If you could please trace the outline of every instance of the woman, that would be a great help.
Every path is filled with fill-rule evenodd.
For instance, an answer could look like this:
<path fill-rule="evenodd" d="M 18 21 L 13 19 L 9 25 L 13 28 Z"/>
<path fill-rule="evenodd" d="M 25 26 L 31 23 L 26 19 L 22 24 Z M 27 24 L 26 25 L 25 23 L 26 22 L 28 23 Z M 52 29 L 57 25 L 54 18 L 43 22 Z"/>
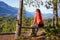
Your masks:
<path fill-rule="evenodd" d="M 39 9 L 36 9 L 34 19 L 32 26 L 31 24 L 32 32 L 31 34 L 35 34 L 35 36 L 38 30 L 38 28 L 43 28 L 44 26 L 44 24 L 42 18 L 41 13 Z M 37 24 L 38 26 L 37 27 L 37 31 L 35 32 L 36 27 L 33 25 Z"/>

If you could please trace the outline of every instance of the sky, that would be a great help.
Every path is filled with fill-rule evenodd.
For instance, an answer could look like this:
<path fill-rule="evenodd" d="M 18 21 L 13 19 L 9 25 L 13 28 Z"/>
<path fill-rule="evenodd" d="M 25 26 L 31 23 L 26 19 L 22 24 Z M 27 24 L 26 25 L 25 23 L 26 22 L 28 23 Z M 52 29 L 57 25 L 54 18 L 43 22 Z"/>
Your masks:
<path fill-rule="evenodd" d="M 0 0 L 1 1 L 2 1 L 13 7 L 14 7 L 18 8 L 19 6 L 19 0 Z M 53 13 L 53 9 L 48 9 L 41 5 L 39 9 L 42 11 L 40 12 L 44 14 Z M 30 8 L 27 4 L 25 7 L 26 11 L 33 12 L 36 10 L 36 7 L 30 6 Z M 42 0 L 44 2 L 47 0 Z"/>

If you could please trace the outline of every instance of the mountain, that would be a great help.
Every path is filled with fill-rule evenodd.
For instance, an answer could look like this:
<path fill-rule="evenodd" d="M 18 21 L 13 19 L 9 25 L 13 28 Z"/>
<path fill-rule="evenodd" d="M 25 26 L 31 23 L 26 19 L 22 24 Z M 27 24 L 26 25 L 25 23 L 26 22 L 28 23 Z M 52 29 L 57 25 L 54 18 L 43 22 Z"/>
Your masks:
<path fill-rule="evenodd" d="M 25 17 L 26 16 L 27 18 L 31 17 L 35 17 L 34 16 L 35 13 L 26 11 Z M 50 13 L 48 14 L 44 14 L 46 13 L 42 14 L 42 17 L 45 18 L 52 18 L 53 16 L 54 15 Z"/>
<path fill-rule="evenodd" d="M 34 13 L 32 12 L 25 11 L 27 12 L 25 12 L 26 14 L 25 15 L 28 19 L 30 17 L 34 17 Z"/>
<path fill-rule="evenodd" d="M 28 19 L 30 17 L 34 17 L 35 12 L 34 14 L 34 12 L 29 12 L 27 10 L 25 15 Z M 53 18 L 53 14 L 51 13 L 45 14 L 47 13 L 43 13 L 42 16 L 44 18 Z M 60 10 L 58 10 L 58 15 L 60 18 Z"/>
<path fill-rule="evenodd" d="M 17 10 L 18 12 L 17 8 L 12 7 L 1 1 L 0 2 L 0 16 L 6 16 L 4 17 L 12 16 L 16 16 Z"/>
<path fill-rule="evenodd" d="M 18 8 L 12 7 L 5 3 L 1 1 L 0 2 L 0 16 L 9 17 L 7 16 L 12 16 L 16 17 L 17 16 Z M 27 18 L 32 17 L 34 17 L 34 12 L 25 11 L 27 12 L 25 12 L 26 14 L 25 15 Z M 41 15 L 43 16 L 41 17 L 46 18 L 52 18 L 53 16 L 53 14 L 49 13 L 47 14 L 45 13 Z M 60 18 L 60 10 L 58 10 L 58 15 Z"/>
<path fill-rule="evenodd" d="M 42 14 L 42 17 L 45 18 L 53 18 L 53 14 L 49 13 L 47 14 Z"/>

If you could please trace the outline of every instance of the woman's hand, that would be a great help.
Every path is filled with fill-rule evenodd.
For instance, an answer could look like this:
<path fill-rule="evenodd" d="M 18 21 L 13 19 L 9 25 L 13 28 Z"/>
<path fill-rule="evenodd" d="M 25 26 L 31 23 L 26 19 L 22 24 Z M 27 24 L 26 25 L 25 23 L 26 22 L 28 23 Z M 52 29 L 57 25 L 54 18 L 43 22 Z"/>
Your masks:
<path fill-rule="evenodd" d="M 33 26 L 35 25 L 31 25 L 31 28 L 35 27 Z"/>

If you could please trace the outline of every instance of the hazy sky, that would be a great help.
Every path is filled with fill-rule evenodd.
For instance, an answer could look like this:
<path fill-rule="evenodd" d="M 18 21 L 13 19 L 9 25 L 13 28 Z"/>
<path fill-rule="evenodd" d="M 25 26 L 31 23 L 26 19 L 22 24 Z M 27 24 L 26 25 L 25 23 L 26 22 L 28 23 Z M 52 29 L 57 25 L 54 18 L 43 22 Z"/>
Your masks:
<path fill-rule="evenodd" d="M 19 3 L 19 0 L 0 0 L 1 1 L 2 1 L 6 3 L 11 6 L 16 7 L 18 7 Z"/>
<path fill-rule="evenodd" d="M 18 9 L 19 5 L 19 0 L 0 0 L 1 1 L 2 1 L 13 7 L 17 7 Z M 52 9 L 47 9 L 43 6 L 39 6 L 41 7 L 39 8 L 41 11 L 41 12 L 46 14 L 49 13 L 53 13 Z M 34 12 L 36 8 L 31 6 L 32 7 L 26 6 L 25 5 L 25 9 L 30 12 Z M 46 0 L 43 0 L 44 3 Z"/>

